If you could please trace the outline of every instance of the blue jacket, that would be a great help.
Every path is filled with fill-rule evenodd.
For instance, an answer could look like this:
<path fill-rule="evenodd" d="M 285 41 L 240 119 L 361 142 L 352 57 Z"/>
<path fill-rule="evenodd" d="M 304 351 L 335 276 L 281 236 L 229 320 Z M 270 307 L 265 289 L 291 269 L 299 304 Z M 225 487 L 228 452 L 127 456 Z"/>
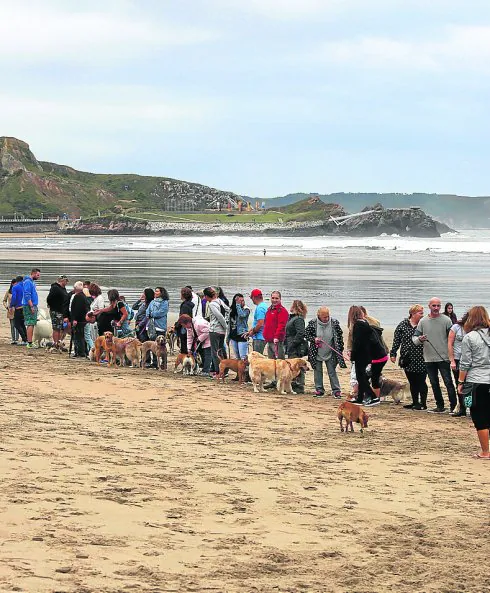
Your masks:
<path fill-rule="evenodd" d="M 12 295 L 10 305 L 10 307 L 17 308 L 22 306 L 23 298 L 23 283 L 19 282 L 12 287 Z"/>
<path fill-rule="evenodd" d="M 30 275 L 24 276 L 23 287 L 23 297 L 22 306 L 28 306 L 28 301 L 31 300 L 33 306 L 38 306 L 39 302 L 35 281 L 33 281 Z"/>
<path fill-rule="evenodd" d="M 248 323 L 248 319 L 250 314 L 250 310 L 247 306 L 242 307 L 241 305 L 237 303 L 236 308 L 237 314 L 236 325 L 236 329 L 238 334 L 242 334 L 249 331 Z"/>
<path fill-rule="evenodd" d="M 167 316 L 169 308 L 169 301 L 161 298 L 154 298 L 150 303 L 146 311 L 147 317 L 155 319 L 155 328 L 161 331 L 166 331 L 167 327 Z"/>

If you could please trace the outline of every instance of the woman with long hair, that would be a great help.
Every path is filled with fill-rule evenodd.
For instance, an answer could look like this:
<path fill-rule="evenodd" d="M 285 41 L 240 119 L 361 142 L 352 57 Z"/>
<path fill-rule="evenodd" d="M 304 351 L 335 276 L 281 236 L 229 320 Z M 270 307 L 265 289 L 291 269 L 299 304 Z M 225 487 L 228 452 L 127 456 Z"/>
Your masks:
<path fill-rule="evenodd" d="M 427 371 L 423 355 L 423 344 L 415 345 L 412 339 L 415 331 L 420 320 L 424 314 L 424 310 L 423 306 L 419 304 L 410 306 L 408 318 L 402 320 L 397 326 L 394 333 L 394 338 L 390 354 L 391 361 L 395 364 L 398 350 L 400 350 L 399 364 L 405 373 L 409 383 L 412 399 L 412 403 L 404 405 L 404 408 L 419 411 L 427 411 L 427 400 L 428 388 L 426 383 Z"/>
<path fill-rule="evenodd" d="M 466 332 L 465 333 L 464 326 L 468 317 L 468 313 L 465 313 L 460 321 L 458 321 L 450 328 L 448 336 L 448 350 L 450 365 L 456 384 L 457 384 L 459 376 L 459 367 L 460 363 L 462 342 Z M 466 408 L 463 396 L 458 396 L 459 406 L 459 410 L 452 413 L 452 417 L 466 417 Z"/>
<path fill-rule="evenodd" d="M 286 336 L 285 341 L 286 351 L 288 358 L 300 358 L 306 355 L 307 351 L 307 343 L 305 340 L 305 333 L 306 327 L 305 320 L 307 313 L 307 306 L 300 300 L 294 300 L 290 308 L 289 317 L 286 327 Z M 293 381 L 291 386 L 294 392 L 298 394 L 305 394 L 305 372 L 302 368 L 299 375 Z"/>
<path fill-rule="evenodd" d="M 7 319 L 9 320 L 11 335 L 11 345 L 18 345 L 19 333 L 15 326 L 14 314 L 14 310 L 10 306 L 12 298 L 12 289 L 17 283 L 17 278 L 13 278 L 10 283 L 10 285 L 5 294 L 3 300 L 3 304 L 7 311 Z"/>
<path fill-rule="evenodd" d="M 195 305 L 193 301 L 193 290 L 186 286 L 181 289 L 181 302 L 179 312 L 179 319 L 182 315 L 186 315 L 192 318 L 194 315 L 194 311 Z M 183 327 L 178 321 L 175 325 L 175 331 L 180 343 L 180 352 L 184 354 L 188 354 L 187 328 Z"/>
<path fill-rule="evenodd" d="M 135 325 L 136 337 L 142 342 L 148 341 L 148 335 L 146 331 L 147 316 L 146 312 L 149 305 L 154 299 L 155 294 L 152 288 L 147 287 L 143 291 L 138 301 L 134 304 L 133 309 L 136 310 L 135 319 Z"/>
<path fill-rule="evenodd" d="M 366 319 L 366 315 L 362 308 L 357 306 L 352 306 L 349 312 L 349 324 L 352 328 L 352 344 L 351 359 L 355 364 L 355 371 L 358 384 L 358 392 L 355 402 L 367 406 L 372 406 L 380 403 L 379 395 L 380 391 L 380 378 L 382 369 L 386 363 L 388 357 L 381 340 L 381 336 L 382 328 L 370 325 Z M 372 388 L 367 376 L 366 367 L 371 363 L 371 372 Z"/>
<path fill-rule="evenodd" d="M 154 298 L 150 303 L 147 309 L 147 317 L 154 320 L 154 327 L 157 338 L 160 335 L 166 335 L 167 325 L 167 318 L 169 307 L 169 296 L 167 290 L 163 287 L 160 286 L 155 288 L 154 293 Z"/>
<path fill-rule="evenodd" d="M 97 319 L 98 335 L 101 336 L 107 331 L 114 333 L 116 328 L 120 328 L 122 324 L 128 317 L 128 313 L 124 303 L 121 299 L 117 289 L 111 289 L 106 293 L 110 304 L 105 307 L 96 311 L 90 311 L 88 314 L 92 320 L 94 315 Z"/>
<path fill-rule="evenodd" d="M 233 296 L 229 317 L 229 346 L 233 351 L 237 359 L 246 359 L 248 354 L 248 320 L 250 313 L 250 309 L 246 306 L 243 294 L 238 293 Z"/>
<path fill-rule="evenodd" d="M 490 418 L 490 322 L 487 310 L 482 306 L 474 306 L 468 312 L 468 317 L 464 326 L 465 335 L 462 341 L 462 352 L 460 362 L 458 386 L 458 395 L 465 395 L 472 401 L 466 401 L 470 408 L 470 413 L 479 439 L 481 450 L 474 455 L 476 458 L 490 460 L 489 442 Z"/>
<path fill-rule="evenodd" d="M 443 314 L 450 318 L 453 324 L 457 323 L 457 316 L 454 311 L 454 308 L 452 303 L 449 302 L 445 304 L 445 306 Z"/>

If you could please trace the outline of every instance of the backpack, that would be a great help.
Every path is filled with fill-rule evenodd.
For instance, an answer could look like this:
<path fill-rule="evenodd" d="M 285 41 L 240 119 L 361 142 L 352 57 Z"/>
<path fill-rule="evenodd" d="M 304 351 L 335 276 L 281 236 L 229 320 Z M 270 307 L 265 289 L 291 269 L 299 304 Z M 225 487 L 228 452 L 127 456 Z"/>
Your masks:
<path fill-rule="evenodd" d="M 128 322 L 133 320 L 135 316 L 135 313 L 131 306 L 126 303 L 124 303 L 124 305 L 127 311 L 128 315 L 127 320 Z"/>

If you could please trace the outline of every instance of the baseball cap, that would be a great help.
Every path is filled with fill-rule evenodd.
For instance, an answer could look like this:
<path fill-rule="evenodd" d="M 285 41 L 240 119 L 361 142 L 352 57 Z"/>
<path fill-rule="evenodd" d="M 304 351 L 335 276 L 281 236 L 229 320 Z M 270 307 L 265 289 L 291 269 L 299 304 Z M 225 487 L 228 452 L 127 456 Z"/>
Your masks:
<path fill-rule="evenodd" d="M 58 280 L 68 280 L 68 276 L 64 274 L 62 274 L 58 276 Z"/>
<path fill-rule="evenodd" d="M 262 294 L 262 291 L 259 289 L 254 289 L 251 291 L 250 298 L 260 297 L 264 296 Z"/>

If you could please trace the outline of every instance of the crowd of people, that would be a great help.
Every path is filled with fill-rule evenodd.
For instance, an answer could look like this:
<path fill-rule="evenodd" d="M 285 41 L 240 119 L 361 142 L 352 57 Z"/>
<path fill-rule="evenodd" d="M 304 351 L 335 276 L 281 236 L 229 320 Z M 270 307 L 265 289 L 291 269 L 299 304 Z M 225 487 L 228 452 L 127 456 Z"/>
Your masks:
<path fill-rule="evenodd" d="M 346 368 L 351 363 L 351 391 L 348 397 L 351 402 L 370 407 L 379 404 L 382 372 L 388 360 L 399 364 L 407 378 L 412 400 L 403 407 L 417 411 L 427 411 L 428 376 L 436 404 L 431 413 L 444 413 L 446 408 L 439 377 L 446 389 L 450 412 L 453 417 L 464 417 L 469 408 L 481 445 L 480 458 L 489 459 L 490 399 L 490 319 L 484 306 L 474 306 L 458 320 L 452 303 L 447 303 L 443 312 L 441 300 L 436 297 L 430 298 L 428 315 L 421 304 L 411 305 L 407 316 L 396 326 L 391 350 L 386 344 L 380 322 L 362 306 L 351 306 L 348 313 L 346 348 L 342 328 L 327 306 L 320 307 L 313 318 L 306 324 L 307 306 L 300 300 L 294 300 L 289 311 L 283 305 L 280 291 L 271 291 L 269 306 L 259 288 L 253 289 L 249 297 L 254 306 L 253 315 L 243 293 L 236 293 L 230 302 L 220 287 L 209 286 L 198 292 L 188 285 L 182 288 L 178 319 L 173 329 L 178 339 L 180 352 L 200 358 L 202 376 L 214 377 L 219 371 L 220 358 L 248 359 L 249 348 L 273 359 L 307 357 L 314 372 L 315 397 L 324 397 L 324 366 L 327 370 L 332 396 L 337 399 L 343 397 L 336 367 Z M 67 291 L 68 277 L 62 273 L 51 286 L 47 298 L 52 328 L 53 345 L 60 347 L 66 334 L 71 333 L 74 349 L 70 356 L 87 358 L 96 337 L 108 331 L 120 337 L 134 337 L 143 342 L 168 334 L 169 295 L 165 287 L 145 288 L 136 302 L 130 305 L 116 289 L 108 290 L 106 303 L 99 285 L 93 282 L 76 281 L 71 291 Z M 35 267 L 29 275 L 13 278 L 3 300 L 10 323 L 12 343 L 34 348 L 33 331 L 37 321 L 39 302 L 36 283 L 42 273 Z M 292 384 L 296 393 L 305 393 L 305 378 L 303 370 Z"/>

